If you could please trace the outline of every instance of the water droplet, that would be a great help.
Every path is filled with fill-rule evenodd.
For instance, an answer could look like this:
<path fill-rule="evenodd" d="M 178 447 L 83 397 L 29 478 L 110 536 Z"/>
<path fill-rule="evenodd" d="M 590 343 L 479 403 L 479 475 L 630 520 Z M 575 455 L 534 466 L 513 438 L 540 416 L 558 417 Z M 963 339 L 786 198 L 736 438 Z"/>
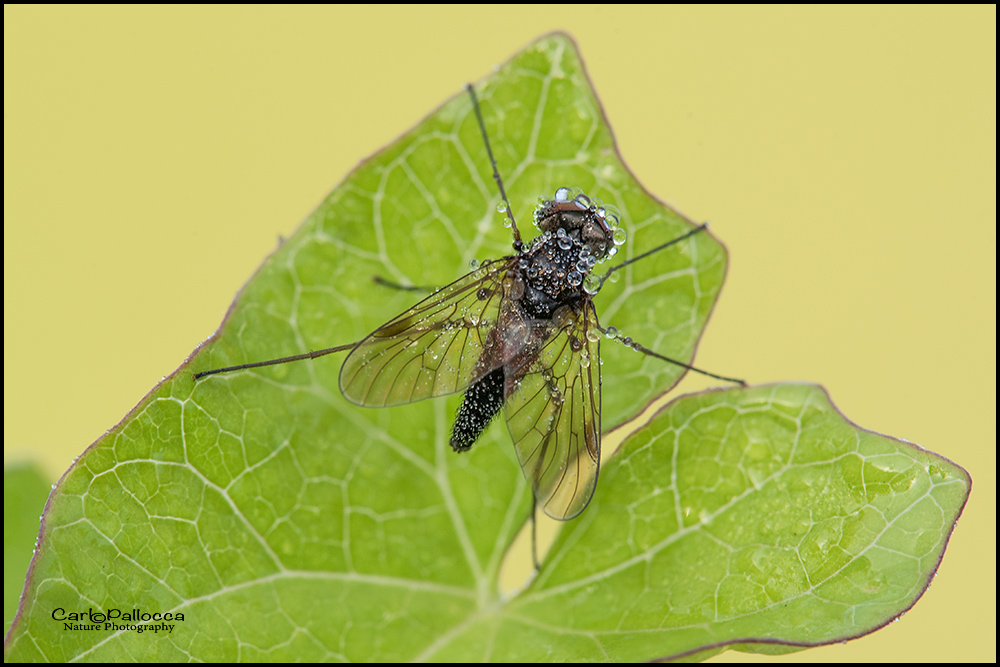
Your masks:
<path fill-rule="evenodd" d="M 605 331 L 607 338 L 615 338 L 618 332 L 617 328 L 613 326 L 609 326 Z"/>
<path fill-rule="evenodd" d="M 578 271 L 574 270 L 569 272 L 567 276 L 567 280 L 571 285 L 576 286 L 580 285 L 583 280 L 583 275 Z"/>
<path fill-rule="evenodd" d="M 616 246 L 619 246 L 626 242 L 627 237 L 627 233 L 622 227 L 616 227 L 613 233 L 613 240 Z"/>
<path fill-rule="evenodd" d="M 566 237 L 567 233 L 566 229 L 562 227 L 560 227 L 556 230 L 556 234 L 557 238 L 562 238 Z"/>
<path fill-rule="evenodd" d="M 590 356 L 585 353 L 580 356 L 580 363 L 582 368 L 588 368 L 590 365 Z"/>
<path fill-rule="evenodd" d="M 591 199 L 586 195 L 580 192 L 574 199 L 574 201 L 579 208 L 584 209 L 588 209 L 591 205 Z"/>
<path fill-rule="evenodd" d="M 572 194 L 572 190 L 567 187 L 563 187 L 556 190 L 555 195 L 555 202 L 565 202 L 569 200 Z"/>
<path fill-rule="evenodd" d="M 564 250 L 568 250 L 573 246 L 572 242 L 570 238 L 563 235 L 558 239 L 558 245 L 560 249 Z M 561 227 L 559 231 L 564 231 Z"/>
<path fill-rule="evenodd" d="M 600 339 L 600 334 L 599 330 L 595 329 L 588 329 L 586 334 L 587 338 L 590 342 L 596 342 Z"/>
<path fill-rule="evenodd" d="M 503 226 L 506 228 L 511 228 L 513 223 L 513 219 L 509 216 L 505 216 L 503 220 Z"/>
<path fill-rule="evenodd" d="M 601 286 L 601 282 L 600 278 L 593 274 L 589 274 L 584 281 L 584 291 L 591 295 L 597 294 Z"/>
<path fill-rule="evenodd" d="M 473 258 L 470 262 L 470 267 L 473 269 L 478 269 L 480 265 L 480 261 L 477 259 Z"/>
<path fill-rule="evenodd" d="M 617 283 L 620 279 L 621 275 L 620 272 L 615 272 L 610 275 L 608 279 L 613 283 Z"/>
<path fill-rule="evenodd" d="M 496 210 L 500 213 L 505 213 L 507 210 L 507 203 L 504 201 L 500 201 L 496 206 Z"/>

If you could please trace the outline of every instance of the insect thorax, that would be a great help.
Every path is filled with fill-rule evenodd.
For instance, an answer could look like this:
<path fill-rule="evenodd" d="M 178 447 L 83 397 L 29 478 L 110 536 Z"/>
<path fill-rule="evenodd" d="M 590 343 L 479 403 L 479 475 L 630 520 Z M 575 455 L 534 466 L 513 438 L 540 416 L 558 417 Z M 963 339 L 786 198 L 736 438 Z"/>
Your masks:
<path fill-rule="evenodd" d="M 553 199 L 541 198 L 534 212 L 534 223 L 541 232 L 523 251 L 516 265 L 521 284 L 515 288 L 514 298 L 530 317 L 538 319 L 549 319 L 558 308 L 566 305 L 578 311 L 588 297 L 596 293 L 601 281 L 591 274 L 596 264 L 614 255 L 625 238 L 625 231 L 618 226 L 619 216 L 616 208 L 604 206 L 599 200 L 592 200 L 578 189 L 560 188 Z"/>

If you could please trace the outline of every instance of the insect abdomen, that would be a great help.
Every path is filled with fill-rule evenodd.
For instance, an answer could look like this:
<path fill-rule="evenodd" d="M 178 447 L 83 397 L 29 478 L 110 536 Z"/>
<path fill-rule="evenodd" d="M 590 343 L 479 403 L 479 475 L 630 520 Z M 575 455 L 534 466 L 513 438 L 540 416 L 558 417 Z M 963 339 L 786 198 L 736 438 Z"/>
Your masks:
<path fill-rule="evenodd" d="M 470 386 L 466 392 L 456 418 L 450 443 L 456 452 L 469 450 L 486 427 L 499 412 L 503 403 L 505 378 L 503 368 L 498 367 Z"/>

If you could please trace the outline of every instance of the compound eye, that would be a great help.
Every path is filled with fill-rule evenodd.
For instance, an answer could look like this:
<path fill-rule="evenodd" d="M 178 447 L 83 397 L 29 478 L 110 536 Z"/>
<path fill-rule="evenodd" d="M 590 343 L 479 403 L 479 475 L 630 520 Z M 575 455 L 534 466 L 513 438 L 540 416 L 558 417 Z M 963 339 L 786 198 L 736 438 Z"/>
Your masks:
<path fill-rule="evenodd" d="M 595 221 L 588 221 L 584 226 L 582 232 L 582 241 L 589 247 L 592 254 L 603 257 L 606 249 L 609 245 L 610 240 L 606 231 L 601 224 Z"/>

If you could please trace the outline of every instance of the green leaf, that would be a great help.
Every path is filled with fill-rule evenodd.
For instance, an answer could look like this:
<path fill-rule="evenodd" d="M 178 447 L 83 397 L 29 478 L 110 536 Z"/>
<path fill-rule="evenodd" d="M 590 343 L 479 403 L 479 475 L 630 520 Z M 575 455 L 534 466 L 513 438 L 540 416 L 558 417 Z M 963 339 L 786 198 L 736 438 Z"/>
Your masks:
<path fill-rule="evenodd" d="M 678 398 L 627 440 L 605 468 L 600 492 L 589 512 L 562 532 L 534 586 L 505 609 L 496 644 L 510 647 L 503 659 L 539 659 L 536 646 L 562 646 L 571 659 L 648 660 L 652 658 L 696 654 L 704 658 L 728 646 L 765 653 L 850 639 L 880 628 L 910 608 L 929 585 L 972 483 L 964 469 L 912 444 L 864 430 L 842 417 L 822 388 L 809 385 L 776 385 L 702 393 Z M 521 641 L 502 642 L 502 635 L 521 635 Z"/>
<path fill-rule="evenodd" d="M 51 488 L 49 483 L 39 468 L 32 464 L 16 464 L 4 467 L 4 541 L 5 553 L 4 624 L 6 633 L 14 619 L 34 545 L 39 532 L 39 519 Z"/>
<path fill-rule="evenodd" d="M 496 590 L 500 563 L 531 508 L 529 494 L 502 424 L 495 424 L 468 454 L 455 455 L 446 442 L 459 396 L 377 411 L 350 405 L 338 392 L 338 356 L 192 381 L 193 372 L 356 341 L 413 303 L 413 295 L 372 284 L 373 274 L 416 285 L 444 285 L 468 271 L 470 260 L 510 254 L 510 237 L 495 208 L 498 198 L 468 96 L 462 93 L 347 177 L 244 287 L 216 337 L 148 395 L 127 418 L 81 456 L 52 494 L 21 615 L 6 638 L 7 660 L 178 660 L 643 659 L 767 637 L 799 642 L 788 623 L 818 606 L 816 627 L 801 642 L 830 641 L 873 629 L 871 616 L 887 620 L 908 607 L 925 586 L 968 490 L 961 469 L 901 443 L 848 426 L 813 387 L 778 387 L 684 397 L 633 438 L 602 474 L 594 505 L 564 530 L 533 586 L 510 601 Z M 691 229 L 691 223 L 647 194 L 624 167 L 571 40 L 556 34 L 536 42 L 476 88 L 521 232 L 528 232 L 534 201 L 561 186 L 578 186 L 621 209 L 629 235 L 623 256 L 635 256 Z M 722 285 L 727 259 L 722 245 L 705 232 L 629 267 L 595 299 L 603 322 L 674 358 L 689 359 Z M 604 430 L 631 416 L 680 377 L 678 368 L 607 342 L 602 348 Z M 105 628 L 69 629 L 52 615 L 116 610 L 176 614 L 169 630 Z M 812 524 L 782 506 L 809 512 Z"/>

